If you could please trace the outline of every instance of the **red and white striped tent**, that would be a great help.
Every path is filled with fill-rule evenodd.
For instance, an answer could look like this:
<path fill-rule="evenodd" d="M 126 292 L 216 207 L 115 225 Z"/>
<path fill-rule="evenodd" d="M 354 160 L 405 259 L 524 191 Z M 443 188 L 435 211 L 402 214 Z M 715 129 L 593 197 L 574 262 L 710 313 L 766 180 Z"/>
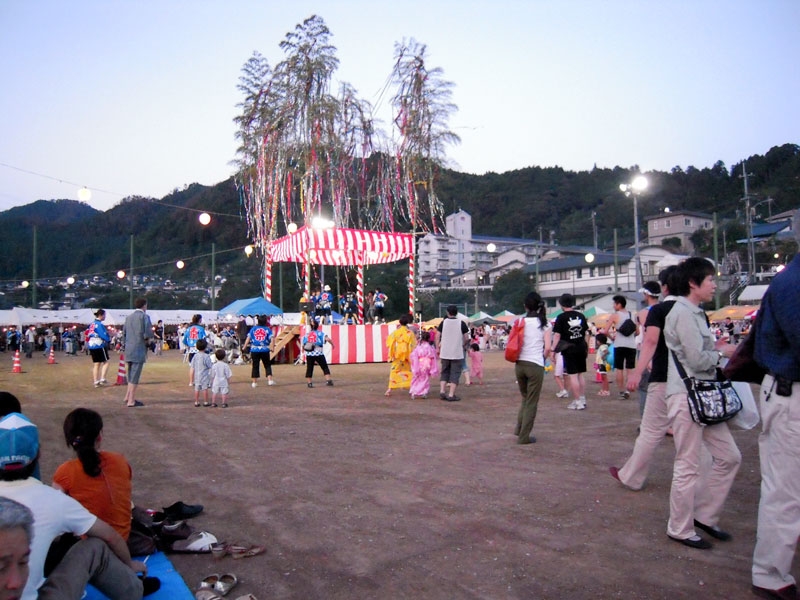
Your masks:
<path fill-rule="evenodd" d="M 414 313 L 414 236 L 409 234 L 340 228 L 316 229 L 305 225 L 296 231 L 272 242 L 266 247 L 265 294 L 267 300 L 271 301 L 272 290 L 271 279 L 271 268 L 273 262 L 293 262 L 307 265 L 344 266 L 357 267 L 357 295 L 359 319 L 363 324 L 364 282 L 363 266 L 367 265 L 386 264 L 409 258 L 409 312 Z M 310 296 L 310 269 L 306 267 L 305 290 L 306 297 Z"/>

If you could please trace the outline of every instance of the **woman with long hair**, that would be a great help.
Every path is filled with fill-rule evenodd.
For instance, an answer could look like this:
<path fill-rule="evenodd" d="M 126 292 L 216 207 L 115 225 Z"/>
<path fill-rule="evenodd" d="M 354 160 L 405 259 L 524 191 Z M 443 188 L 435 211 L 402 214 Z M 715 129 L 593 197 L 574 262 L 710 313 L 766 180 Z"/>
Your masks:
<path fill-rule="evenodd" d="M 519 357 L 515 365 L 515 375 L 522 398 L 515 430 L 518 444 L 536 443 L 536 437 L 531 435 L 538 407 L 538 403 L 544 378 L 544 362 L 550 352 L 550 343 L 551 329 L 547 321 L 545 304 L 538 293 L 530 292 L 526 297 L 524 303 L 525 308 L 523 342 Z"/>

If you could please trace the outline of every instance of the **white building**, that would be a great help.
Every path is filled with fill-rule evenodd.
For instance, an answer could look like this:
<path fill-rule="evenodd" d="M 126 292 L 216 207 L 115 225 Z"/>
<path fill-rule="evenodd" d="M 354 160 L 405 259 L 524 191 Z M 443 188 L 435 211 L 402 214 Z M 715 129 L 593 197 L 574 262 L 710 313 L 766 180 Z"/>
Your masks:
<path fill-rule="evenodd" d="M 529 275 L 532 285 L 538 270 L 539 280 L 538 291 L 550 306 L 555 306 L 558 297 L 565 292 L 575 295 L 579 305 L 604 295 L 609 295 L 608 307 L 602 306 L 605 310 L 610 310 L 610 295 L 620 292 L 636 298 L 635 254 L 632 248 L 621 249 L 617 253 L 600 251 L 585 247 L 544 244 L 534 240 L 483 236 L 472 236 L 472 217 L 462 210 L 446 217 L 447 235 L 426 234 L 419 242 L 417 266 L 422 288 L 438 288 L 445 287 L 489 290 L 500 276 L 519 268 Z M 681 261 L 687 256 L 673 254 L 662 246 L 647 246 L 640 247 L 640 260 L 642 267 L 642 282 L 656 278 L 661 269 Z M 538 268 L 536 264 L 539 252 Z"/>
<path fill-rule="evenodd" d="M 433 284 L 466 271 L 478 271 L 484 273 L 497 266 L 496 261 L 498 255 L 513 249 L 516 253 L 513 258 L 521 263 L 516 268 L 533 261 L 541 244 L 536 240 L 472 235 L 472 216 L 460 209 L 455 213 L 445 217 L 446 234 L 427 234 L 419 240 L 417 254 L 417 271 L 423 285 Z M 472 279 L 474 285 L 474 273 Z"/>
<path fill-rule="evenodd" d="M 691 252 L 695 249 L 689 238 L 699 229 L 713 229 L 713 218 L 710 214 L 685 210 L 675 212 L 664 212 L 647 218 L 647 238 L 650 245 L 660 246 L 665 239 L 676 238 L 680 240 L 681 248 L 687 252 Z"/>

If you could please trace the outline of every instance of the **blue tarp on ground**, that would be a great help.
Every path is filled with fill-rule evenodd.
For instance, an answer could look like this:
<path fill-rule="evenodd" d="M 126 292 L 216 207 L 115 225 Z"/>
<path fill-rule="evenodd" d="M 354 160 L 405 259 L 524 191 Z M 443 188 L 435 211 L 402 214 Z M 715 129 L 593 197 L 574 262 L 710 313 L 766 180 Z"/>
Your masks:
<path fill-rule="evenodd" d="M 271 315 L 276 315 L 283 314 L 282 310 L 262 297 L 257 297 L 253 298 L 243 299 L 238 300 L 219 310 L 218 313 L 220 319 L 224 319 L 226 315 L 242 316 Z"/>
<path fill-rule="evenodd" d="M 147 561 L 148 575 L 158 577 L 161 582 L 161 588 L 156 592 L 146 597 L 150 600 L 193 600 L 194 596 L 172 564 L 163 552 L 159 552 L 150 556 Z M 83 600 L 109 600 L 106 596 L 89 584 Z M 145 557 L 136 557 L 141 561 Z"/>

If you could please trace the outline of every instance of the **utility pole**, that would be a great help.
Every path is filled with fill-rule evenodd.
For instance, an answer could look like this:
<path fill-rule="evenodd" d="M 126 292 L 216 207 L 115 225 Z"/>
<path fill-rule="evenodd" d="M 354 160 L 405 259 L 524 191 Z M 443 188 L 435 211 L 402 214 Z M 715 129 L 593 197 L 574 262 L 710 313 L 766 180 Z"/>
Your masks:
<path fill-rule="evenodd" d="M 746 163 L 747 162 L 743 161 L 743 174 L 739 177 L 743 178 L 744 188 L 744 195 L 743 199 L 745 203 L 746 219 L 747 244 L 748 248 L 748 281 L 752 282 L 755 277 L 756 268 L 755 263 L 755 252 L 753 239 L 752 222 L 752 212 L 750 204 L 750 198 L 748 186 L 748 176 L 753 174 L 747 174 Z"/>
<path fill-rule="evenodd" d="M 597 251 L 598 249 L 598 233 L 596 221 L 596 216 L 598 214 L 594 211 L 592 211 L 591 216 L 593 235 L 594 250 Z"/>

